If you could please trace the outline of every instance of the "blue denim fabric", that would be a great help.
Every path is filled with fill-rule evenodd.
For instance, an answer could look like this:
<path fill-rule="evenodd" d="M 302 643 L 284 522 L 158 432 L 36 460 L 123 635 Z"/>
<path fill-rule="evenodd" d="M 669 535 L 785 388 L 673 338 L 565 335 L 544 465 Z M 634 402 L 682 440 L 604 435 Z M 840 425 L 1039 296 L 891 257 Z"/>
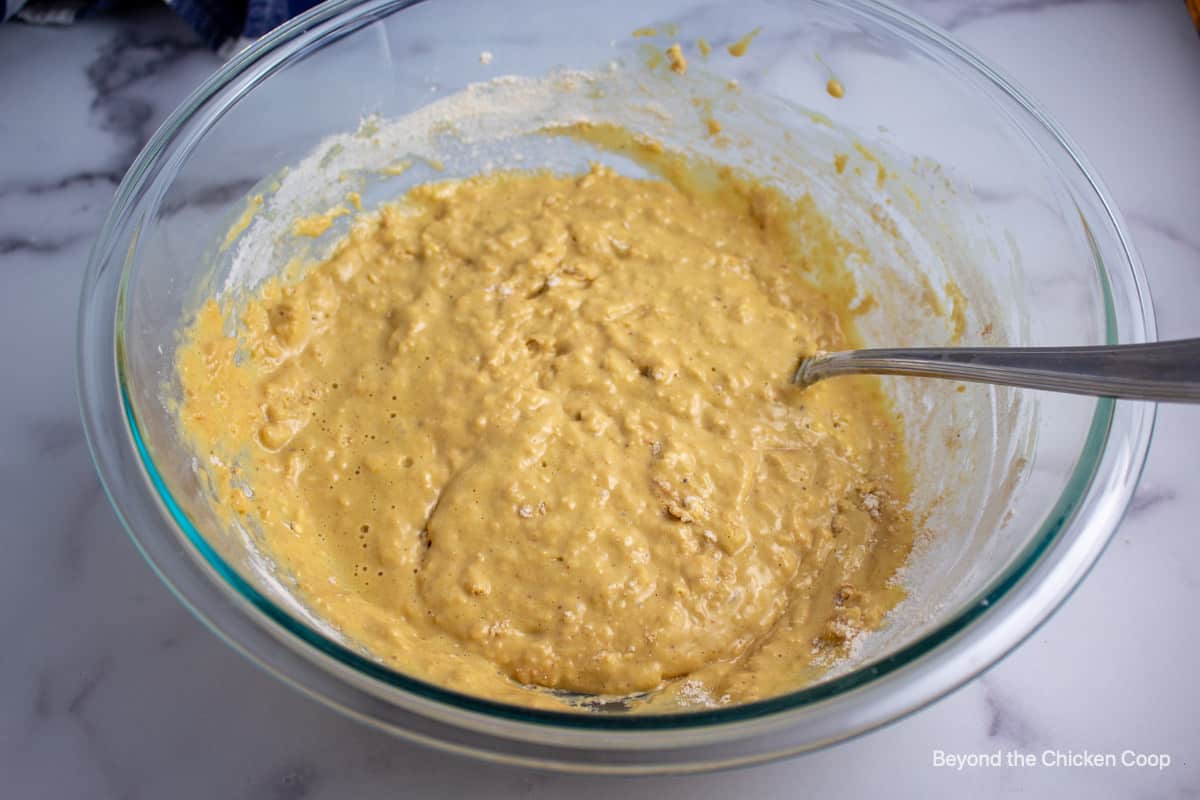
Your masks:
<path fill-rule="evenodd" d="M 184 18 L 210 47 L 217 48 L 227 41 L 241 37 L 248 38 L 257 38 L 291 18 L 316 5 L 320 0 L 168 0 L 168 5 Z"/>
<path fill-rule="evenodd" d="M 319 0 L 165 0 L 168 6 L 181 16 L 210 48 L 217 49 L 226 43 L 241 38 L 253 39 L 261 36 L 289 19 L 318 4 Z M 0 0 L 0 22 L 10 18 L 24 7 L 31 21 L 40 21 L 38 11 L 52 9 L 56 6 L 55 0 Z M 123 0 L 92 0 L 81 6 L 75 3 L 60 4 L 55 21 L 61 22 L 122 5 Z"/>

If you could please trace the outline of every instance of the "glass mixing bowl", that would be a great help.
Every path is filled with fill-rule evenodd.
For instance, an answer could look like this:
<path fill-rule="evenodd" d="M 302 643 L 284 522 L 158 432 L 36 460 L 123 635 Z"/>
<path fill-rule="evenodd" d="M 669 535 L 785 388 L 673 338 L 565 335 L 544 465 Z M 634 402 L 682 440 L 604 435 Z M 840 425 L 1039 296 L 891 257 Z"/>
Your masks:
<path fill-rule="evenodd" d="M 192 94 L 153 137 L 123 180 L 87 267 L 78 327 L 78 384 L 86 435 L 109 498 L 139 549 L 179 599 L 229 644 L 291 685 L 358 719 L 404 737 L 453 751 L 510 763 L 593 772 L 672 772 L 746 764 L 814 749 L 870 729 L 926 705 L 981 672 L 1029 635 L 1078 584 L 1111 537 L 1133 492 L 1152 435 L 1153 405 L 890 378 L 886 383 L 907 421 L 918 486 L 914 502 L 935 534 L 918 548 L 904 577 L 910 598 L 831 675 L 806 689 L 744 705 L 644 716 L 612 708 L 555 712 L 506 705 L 450 691 L 383 667 L 306 612 L 246 532 L 221 529 L 193 455 L 179 437 L 170 408 L 177 331 L 200 300 L 233 281 L 253 255 L 256 220 L 231 248 L 220 245 L 251 195 L 263 193 L 276 216 L 327 208 L 339 179 L 360 188 L 369 207 L 436 173 L 432 157 L 397 179 L 376 167 L 405 152 L 359 147 L 394 120 L 502 73 L 537 76 L 562 67 L 635 77 L 646 85 L 673 79 L 663 68 L 638 67 L 677 39 L 692 57 L 694 79 L 726 90 L 713 111 L 746 137 L 724 156 L 773 175 L 785 189 L 810 192 L 874 257 L 854 270 L 881 306 L 861 319 L 868 344 L 946 343 L 953 329 L 906 293 L 918 276 L 936 305 L 951 306 L 950 280 L 967 295 L 961 342 L 1025 345 L 1131 343 L 1153 340 L 1154 324 L 1144 276 L 1119 215 L 1086 160 L 1051 120 L 998 72 L 942 33 L 890 6 L 865 0 L 716 4 L 674 0 L 575 4 L 530 0 L 333 0 L 281 27 L 229 62 Z M 459 115 L 483 134 L 524 114 L 501 94 Z M 595 152 L 529 146 L 522 164 L 579 167 Z M 503 156 L 483 146 L 446 158 L 444 175 L 468 174 Z M 594 113 L 619 116 L 649 105 L 593 91 Z M 761 25 L 745 56 L 735 59 L 724 47 Z M 708 146 L 678 125 L 679 146 Z M 571 104 L 554 101 L 540 111 L 551 121 Z M 825 89 L 831 76 L 847 88 L 841 100 Z M 835 172 L 836 155 L 847 154 L 850 176 Z M 698 55 L 700 36 L 714 43 L 711 57 Z M 655 26 L 658 36 L 631 37 L 643 26 Z"/>

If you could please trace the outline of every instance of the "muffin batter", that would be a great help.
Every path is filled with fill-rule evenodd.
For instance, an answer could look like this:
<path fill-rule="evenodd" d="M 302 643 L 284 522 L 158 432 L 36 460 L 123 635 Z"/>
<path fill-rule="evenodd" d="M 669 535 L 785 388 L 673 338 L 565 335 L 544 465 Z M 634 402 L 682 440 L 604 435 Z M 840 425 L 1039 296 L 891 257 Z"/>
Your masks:
<path fill-rule="evenodd" d="M 845 259 L 851 250 L 807 198 L 794 202 L 774 190 L 710 168 L 701 181 L 628 178 L 595 165 L 587 174 L 507 173 L 419 186 L 399 202 L 362 216 L 330 258 L 291 280 L 271 281 L 251 298 L 203 306 L 178 350 L 184 431 L 205 461 L 221 503 L 260 529 L 267 548 L 312 610 L 376 658 L 406 673 L 460 691 L 524 704 L 562 705 L 551 689 L 590 695 L 625 695 L 658 689 L 649 708 L 741 702 L 800 687 L 821 674 L 859 630 L 875 627 L 902 594 L 892 581 L 913 540 L 905 454 L 898 424 L 874 378 L 838 379 L 801 391 L 786 383 L 801 353 L 856 346 Z"/>

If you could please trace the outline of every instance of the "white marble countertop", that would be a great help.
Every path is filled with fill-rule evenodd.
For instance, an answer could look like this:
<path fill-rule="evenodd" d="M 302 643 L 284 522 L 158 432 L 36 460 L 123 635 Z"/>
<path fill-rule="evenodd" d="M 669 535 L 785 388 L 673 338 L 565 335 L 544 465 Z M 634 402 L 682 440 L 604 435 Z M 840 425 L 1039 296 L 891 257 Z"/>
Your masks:
<path fill-rule="evenodd" d="M 575 778 L 483 765 L 409 745 L 351 722 L 281 685 L 219 642 L 178 604 L 137 554 L 105 501 L 85 448 L 73 388 L 73 336 L 78 289 L 87 252 L 123 171 L 154 127 L 217 64 L 166 11 L 155 10 L 58 29 L 0 26 L 0 364 L 9 383 L 0 397 L 0 500 L 4 534 L 0 575 L 0 796 L 16 798 L 322 798 L 427 796 L 675 798 L 970 795 L 1200 797 L 1200 692 L 1195 677 L 1200 651 L 1200 408 L 1163 407 L 1142 485 L 1118 534 L 1092 574 L 1058 613 L 1013 655 L 951 696 L 898 723 L 848 743 L 791 761 L 710 776 L 631 780 Z M 1044 103 L 1090 155 L 1126 215 L 1150 276 L 1162 337 L 1200 336 L 1200 45 L 1181 1 L 915 0 L 909 4 L 994 60 Z M 956 770 L 932 765 L 935 749 L 954 752 L 1009 750 L 1167 753 L 1169 769 L 1024 767 Z"/>

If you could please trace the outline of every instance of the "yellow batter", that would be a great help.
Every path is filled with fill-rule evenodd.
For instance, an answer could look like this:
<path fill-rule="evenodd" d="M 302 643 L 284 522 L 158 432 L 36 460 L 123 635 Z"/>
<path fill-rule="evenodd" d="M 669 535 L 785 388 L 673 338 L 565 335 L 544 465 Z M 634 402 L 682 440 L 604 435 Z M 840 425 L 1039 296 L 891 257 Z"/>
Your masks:
<path fill-rule="evenodd" d="M 793 689 L 819 676 L 859 630 L 876 626 L 903 593 L 890 581 L 910 551 L 909 481 L 900 430 L 875 378 L 838 379 L 800 391 L 786 383 L 801 353 L 856 345 L 845 260 L 851 250 L 807 198 L 794 202 L 756 183 L 707 169 L 705 182 L 632 179 L 595 166 L 584 176 L 511 173 L 419 186 L 395 204 L 361 217 L 331 258 L 290 281 L 269 282 L 253 299 L 202 308 L 178 351 L 183 427 L 214 477 L 221 503 L 260 527 L 267 547 L 313 610 L 378 659 L 411 675 L 461 691 L 529 705 L 565 703 L 547 689 L 608 696 L 659 690 L 643 705 L 655 709 L 746 701 Z"/>

